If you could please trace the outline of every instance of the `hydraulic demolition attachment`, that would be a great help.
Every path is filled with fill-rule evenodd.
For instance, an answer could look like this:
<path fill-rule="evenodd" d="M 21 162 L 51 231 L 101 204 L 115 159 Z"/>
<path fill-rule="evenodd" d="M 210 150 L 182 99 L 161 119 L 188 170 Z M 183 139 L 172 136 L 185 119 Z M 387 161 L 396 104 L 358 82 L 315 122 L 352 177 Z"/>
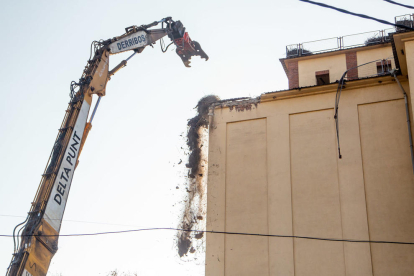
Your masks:
<path fill-rule="evenodd" d="M 107 83 L 113 75 L 125 66 L 130 58 L 141 52 L 148 46 L 152 46 L 156 41 L 168 36 L 173 41 L 164 49 L 160 40 L 161 50 L 165 52 L 169 45 L 175 44 L 177 53 L 183 61 L 185 66 L 189 67 L 191 56 L 200 56 L 208 61 L 208 57 L 197 42 L 191 40 L 183 25 L 180 21 L 173 21 L 170 16 L 159 21 L 146 25 L 127 27 L 123 35 L 106 40 L 94 41 L 91 46 L 91 55 L 81 77 L 78 82 L 72 81 L 70 88 L 70 101 L 40 182 L 39 187 L 25 221 L 15 227 L 13 232 L 14 244 L 14 253 L 10 264 L 7 270 L 7 276 L 46 276 L 52 258 L 58 249 L 58 241 L 61 224 L 74 172 L 78 164 L 78 159 L 92 125 L 92 121 L 95 115 L 102 96 L 105 96 Z M 132 50 L 134 53 L 111 70 L 109 70 L 109 59 L 110 55 Z M 89 112 L 92 102 L 93 95 L 97 95 L 98 99 L 88 123 Z M 150 29 L 160 24 L 163 25 L 158 29 Z"/>
<path fill-rule="evenodd" d="M 192 56 L 199 56 L 207 61 L 209 58 L 205 52 L 202 49 L 199 43 L 191 40 L 183 25 L 180 21 L 172 23 L 172 32 L 168 33 L 170 38 L 176 46 L 176 52 L 181 58 L 186 67 L 190 67 L 190 60 Z"/>

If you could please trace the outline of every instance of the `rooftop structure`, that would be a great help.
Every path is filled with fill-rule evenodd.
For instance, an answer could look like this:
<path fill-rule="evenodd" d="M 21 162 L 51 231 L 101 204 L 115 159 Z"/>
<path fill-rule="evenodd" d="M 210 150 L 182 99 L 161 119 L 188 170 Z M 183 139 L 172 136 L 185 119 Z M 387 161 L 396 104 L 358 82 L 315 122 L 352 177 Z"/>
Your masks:
<path fill-rule="evenodd" d="M 339 81 L 345 71 L 349 70 L 344 77 L 348 80 L 352 80 L 380 76 L 386 74 L 396 67 L 392 45 L 392 38 L 394 33 L 406 32 L 399 28 L 388 29 L 349 35 L 294 44 L 286 46 L 286 57 L 280 60 L 289 80 L 289 89 L 318 85 L 323 85 Z M 396 24 L 405 25 L 409 27 L 413 26 L 413 15 L 395 16 Z"/>

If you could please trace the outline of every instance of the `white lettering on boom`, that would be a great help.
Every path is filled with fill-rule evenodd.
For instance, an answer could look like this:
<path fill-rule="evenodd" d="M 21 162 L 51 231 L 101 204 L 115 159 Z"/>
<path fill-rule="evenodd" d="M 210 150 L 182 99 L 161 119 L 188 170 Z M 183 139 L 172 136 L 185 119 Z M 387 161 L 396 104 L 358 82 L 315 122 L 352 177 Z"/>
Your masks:
<path fill-rule="evenodd" d="M 86 101 L 84 101 L 81 108 L 76 122 L 63 158 L 58 171 L 46 208 L 44 218 L 58 233 L 60 231 L 60 227 L 64 212 L 68 195 L 70 188 L 76 164 L 79 154 L 79 150 L 90 106 Z"/>

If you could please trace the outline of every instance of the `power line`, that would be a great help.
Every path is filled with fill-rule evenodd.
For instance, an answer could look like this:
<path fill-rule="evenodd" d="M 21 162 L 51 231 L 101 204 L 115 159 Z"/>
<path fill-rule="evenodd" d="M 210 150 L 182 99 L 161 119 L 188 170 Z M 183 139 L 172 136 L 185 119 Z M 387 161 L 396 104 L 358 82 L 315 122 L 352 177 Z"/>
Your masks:
<path fill-rule="evenodd" d="M 326 241 L 339 242 L 362 243 L 392 244 L 409 245 L 414 245 L 414 242 L 406 242 L 386 241 L 364 240 L 343 239 L 325 238 L 304 236 L 286 235 L 263 234 L 253 233 L 234 232 L 216 231 L 197 230 L 174 228 L 144 228 L 140 229 L 136 229 L 119 231 L 114 231 L 93 233 L 73 234 L 51 235 L 33 235 L 33 236 L 56 237 L 56 236 L 63 237 L 72 237 L 89 236 L 93 236 L 113 234 L 119 234 L 135 232 L 151 231 L 160 230 L 168 230 L 190 232 L 202 233 L 219 234 L 234 235 L 253 236 L 268 237 L 289 238 L 304 239 L 313 240 Z M 0 237 L 14 237 L 11 235 L 0 235 Z M 30 236 L 29 234 L 25 236 Z"/>
<path fill-rule="evenodd" d="M 383 0 L 389 3 L 397 5 L 408 8 L 414 9 L 414 6 L 410 6 L 405 4 L 398 3 L 390 0 Z"/>
<path fill-rule="evenodd" d="M 373 20 L 383 24 L 390 25 L 396 27 L 402 28 L 414 31 L 414 29 L 404 25 L 399 24 L 395 24 L 388 21 L 376 18 L 362 14 L 354 13 L 343 9 L 328 5 L 323 3 L 306 0 L 298 0 L 300 1 L 316 5 L 327 8 L 333 9 L 342 13 L 343 13 L 367 19 Z"/>
<path fill-rule="evenodd" d="M 142 225 L 130 224 L 120 224 L 112 223 L 100 222 L 86 221 L 72 220 L 64 219 L 61 221 L 66 222 L 72 222 L 79 223 L 92 224 L 107 225 L 116 226 L 135 227 L 146 227 Z M 26 218 L 25 216 L 11 215 L 4 215 L 0 214 L 0 217 L 9 217 L 22 218 Z M 60 221 L 62 219 L 49 219 L 52 220 L 58 220 Z"/>

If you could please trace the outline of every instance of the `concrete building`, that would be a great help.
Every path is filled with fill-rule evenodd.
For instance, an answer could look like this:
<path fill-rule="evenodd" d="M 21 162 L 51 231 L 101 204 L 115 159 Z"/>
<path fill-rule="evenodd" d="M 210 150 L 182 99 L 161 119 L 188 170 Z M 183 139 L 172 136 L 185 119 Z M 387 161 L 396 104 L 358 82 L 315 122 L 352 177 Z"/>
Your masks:
<path fill-rule="evenodd" d="M 346 44 L 352 37 L 343 37 L 334 42 L 335 47 L 314 47 L 310 42 L 287 47 L 287 57 L 280 60 L 289 80 L 289 90 L 261 94 L 260 98 L 223 101 L 210 110 L 209 150 L 207 196 L 207 230 L 272 235 L 300 236 L 296 238 L 240 235 L 206 234 L 206 276 L 252 275 L 305 276 L 376 275 L 414 275 L 414 245 L 404 244 L 334 241 L 300 238 L 307 237 L 342 240 L 385 241 L 414 243 L 414 179 L 404 94 L 390 71 L 396 68 L 401 72 L 397 77 L 408 96 L 409 115 L 413 129 L 414 85 L 410 85 L 410 80 L 414 80 L 414 32 L 387 30 L 371 34 L 359 44 Z M 339 158 L 335 116 L 335 100 L 338 89 L 342 86 L 338 114 L 339 138 L 342 158 Z M 339 82 L 347 70 L 344 85 Z M 313 42 L 327 45 L 332 42 L 328 41 Z"/>

